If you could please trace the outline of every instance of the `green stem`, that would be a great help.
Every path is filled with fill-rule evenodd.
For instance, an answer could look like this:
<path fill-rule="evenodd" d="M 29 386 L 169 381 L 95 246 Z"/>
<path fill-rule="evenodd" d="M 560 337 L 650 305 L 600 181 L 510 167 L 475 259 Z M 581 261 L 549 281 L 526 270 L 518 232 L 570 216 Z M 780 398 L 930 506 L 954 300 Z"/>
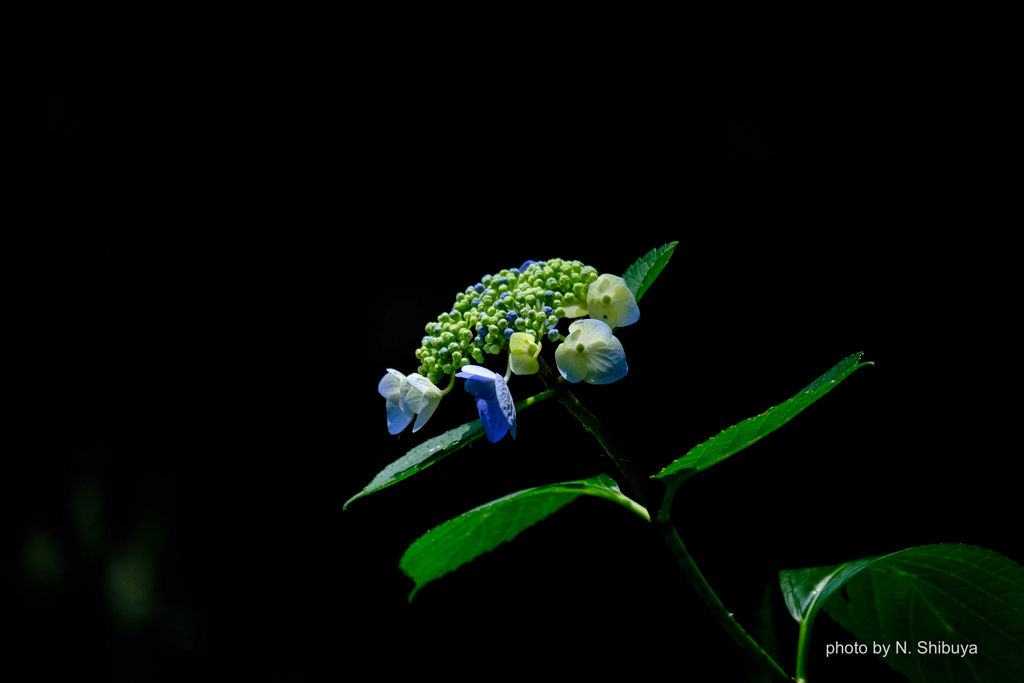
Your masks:
<path fill-rule="evenodd" d="M 671 498 L 664 502 L 661 508 L 652 506 L 657 500 L 650 488 L 649 479 L 641 476 L 599 420 L 565 387 L 559 387 L 549 367 L 543 358 L 539 358 L 540 364 L 540 377 L 546 386 L 556 388 L 558 399 L 598 441 L 625 477 L 647 510 L 660 510 L 659 519 L 655 525 L 663 539 L 683 570 L 684 574 L 714 617 L 747 655 L 758 662 L 771 681 L 778 683 L 791 683 L 792 679 L 771 658 L 731 615 L 706 581 L 686 549 L 668 515 Z"/>
<path fill-rule="evenodd" d="M 811 615 L 800 622 L 798 647 L 796 667 L 796 683 L 806 683 L 807 679 L 807 672 L 809 656 L 809 644 L 814 618 L 817 613 L 812 613 Z"/>
<path fill-rule="evenodd" d="M 732 616 L 714 592 L 687 551 L 671 521 L 656 524 L 660 533 L 691 584 L 714 617 L 745 653 L 749 657 L 758 663 L 771 681 L 779 683 L 791 683 L 792 679 L 779 666 L 742 627 Z"/>

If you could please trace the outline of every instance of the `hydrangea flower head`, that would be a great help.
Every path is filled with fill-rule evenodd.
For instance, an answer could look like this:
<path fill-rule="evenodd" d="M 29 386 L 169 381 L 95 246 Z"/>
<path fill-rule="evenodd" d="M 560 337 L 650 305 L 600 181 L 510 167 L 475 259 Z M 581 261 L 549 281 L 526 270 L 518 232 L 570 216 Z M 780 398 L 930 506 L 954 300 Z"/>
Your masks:
<path fill-rule="evenodd" d="M 510 351 L 509 360 L 513 374 L 521 375 L 529 375 L 537 373 L 539 369 L 539 363 L 537 359 L 542 346 L 540 342 L 536 342 L 533 334 L 517 332 L 512 334 L 509 339 L 509 347 Z"/>
<path fill-rule="evenodd" d="M 641 316 L 634 296 L 627 286 L 623 278 L 608 274 L 603 274 L 594 282 L 590 284 L 587 294 L 587 306 L 590 317 L 604 322 L 611 326 L 621 327 L 629 325 L 637 321 Z"/>
<path fill-rule="evenodd" d="M 583 381 L 593 384 L 607 384 L 617 381 L 627 374 L 628 368 L 621 342 L 615 338 L 609 325 L 599 320 L 587 319 L 571 324 L 565 342 L 555 349 L 556 362 L 559 372 L 567 381 L 575 383 Z"/>
<path fill-rule="evenodd" d="M 475 396 L 480 419 L 489 441 L 494 444 L 510 432 L 514 440 L 516 435 L 516 415 L 515 406 L 503 377 L 480 366 L 466 365 L 455 375 L 466 379 L 465 390 Z"/>

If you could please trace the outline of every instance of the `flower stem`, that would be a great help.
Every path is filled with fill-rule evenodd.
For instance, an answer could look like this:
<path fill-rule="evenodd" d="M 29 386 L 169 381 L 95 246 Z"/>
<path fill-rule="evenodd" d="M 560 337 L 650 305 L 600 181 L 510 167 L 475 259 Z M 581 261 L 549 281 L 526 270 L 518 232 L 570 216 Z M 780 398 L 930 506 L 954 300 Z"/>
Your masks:
<path fill-rule="evenodd" d="M 712 615 L 748 656 L 755 660 L 773 683 L 791 683 L 792 679 L 771 658 L 732 616 L 704 578 L 692 557 L 688 553 L 665 509 L 663 518 L 656 521 L 655 526 L 691 584 Z M 545 360 L 539 357 L 541 379 L 547 387 L 557 390 L 558 399 L 598 441 L 625 477 L 647 510 L 659 510 L 657 499 L 651 490 L 650 479 L 641 476 L 635 469 L 631 460 L 627 458 L 606 429 L 590 411 L 565 387 L 559 386 Z"/>

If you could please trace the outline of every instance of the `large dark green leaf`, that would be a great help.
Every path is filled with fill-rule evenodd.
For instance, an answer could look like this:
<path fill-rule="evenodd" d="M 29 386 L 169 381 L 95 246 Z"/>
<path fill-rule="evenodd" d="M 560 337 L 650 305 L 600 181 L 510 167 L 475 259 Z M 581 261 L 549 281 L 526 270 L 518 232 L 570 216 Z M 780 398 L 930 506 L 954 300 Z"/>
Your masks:
<path fill-rule="evenodd" d="M 964 681 L 1007 682 L 1024 680 L 1024 567 L 997 552 L 969 545 L 937 544 L 913 548 L 877 558 L 868 558 L 836 567 L 780 571 L 780 581 L 790 610 L 798 621 L 810 621 L 820 607 L 872 650 L 875 643 L 889 648 L 882 660 L 918 683 L 959 683 Z"/>
<path fill-rule="evenodd" d="M 667 264 L 678 242 L 674 241 L 659 248 L 652 250 L 629 267 L 623 275 L 626 285 L 634 295 L 635 299 L 638 303 L 643 295 Z"/>
<path fill-rule="evenodd" d="M 415 541 L 404 553 L 399 566 L 404 573 L 416 582 L 409 600 L 425 585 L 505 542 L 581 495 L 594 495 L 612 500 L 632 510 L 649 521 L 649 516 L 644 508 L 622 494 L 616 482 L 603 474 L 589 479 L 559 483 L 524 490 L 503 497 L 471 510 L 432 529 Z"/>
<path fill-rule="evenodd" d="M 846 358 L 783 404 L 767 409 L 764 413 L 746 420 L 725 430 L 690 450 L 687 454 L 668 465 L 653 477 L 663 478 L 678 474 L 687 470 L 702 471 L 716 464 L 749 446 L 779 428 L 832 389 L 857 369 L 874 363 L 858 363 L 863 352 L 858 352 Z"/>

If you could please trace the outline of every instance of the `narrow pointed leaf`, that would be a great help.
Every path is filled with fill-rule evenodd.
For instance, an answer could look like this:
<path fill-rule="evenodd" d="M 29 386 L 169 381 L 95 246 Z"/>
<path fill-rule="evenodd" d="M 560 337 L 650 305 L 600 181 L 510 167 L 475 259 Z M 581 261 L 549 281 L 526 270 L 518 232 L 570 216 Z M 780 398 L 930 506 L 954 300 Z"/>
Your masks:
<path fill-rule="evenodd" d="M 687 454 L 662 469 L 654 478 L 663 478 L 688 470 L 703 471 L 749 446 L 785 424 L 811 404 L 826 394 L 857 369 L 874 363 L 858 363 L 863 352 L 858 352 L 846 358 L 787 401 L 725 430 L 690 450 Z"/>
<path fill-rule="evenodd" d="M 982 681 L 998 683 L 1024 680 L 1024 569 L 1018 563 L 994 551 L 969 545 L 933 544 L 842 565 L 840 573 L 825 581 L 811 609 L 798 618 L 793 606 L 808 603 L 806 596 L 822 581 L 821 568 L 780 572 L 780 582 L 794 618 L 807 619 L 820 607 L 865 644 L 877 643 L 889 646 L 888 653 L 880 659 L 916 683 L 958 683 L 962 681 Z M 899 642 L 906 651 L 896 650 Z"/>
<path fill-rule="evenodd" d="M 343 505 L 343 510 L 357 499 L 387 487 L 419 472 L 434 463 L 478 439 L 485 434 L 480 420 L 474 420 L 426 441 L 413 449 L 378 473 L 374 478 L 362 491 L 351 498 Z M 546 391 L 513 404 L 516 411 L 521 411 L 530 406 L 553 395 L 553 391 Z"/>
<path fill-rule="evenodd" d="M 653 249 L 630 266 L 622 276 L 637 302 L 639 302 L 643 295 L 667 264 L 678 242 L 674 241 L 659 248 Z"/>
<path fill-rule="evenodd" d="M 448 455 L 471 443 L 484 434 L 480 420 L 474 420 L 428 440 L 413 449 L 378 473 L 374 478 L 362 491 L 351 498 L 343 505 L 343 511 L 355 500 L 396 483 L 422 470 Z"/>
<path fill-rule="evenodd" d="M 409 601 L 423 586 L 500 545 L 582 495 L 592 495 L 610 499 L 630 509 L 649 521 L 646 510 L 622 494 L 617 484 L 607 475 L 602 474 L 592 478 L 531 488 L 508 495 L 471 510 L 432 529 L 415 541 L 404 553 L 399 566 L 416 584 L 409 597 Z"/>

